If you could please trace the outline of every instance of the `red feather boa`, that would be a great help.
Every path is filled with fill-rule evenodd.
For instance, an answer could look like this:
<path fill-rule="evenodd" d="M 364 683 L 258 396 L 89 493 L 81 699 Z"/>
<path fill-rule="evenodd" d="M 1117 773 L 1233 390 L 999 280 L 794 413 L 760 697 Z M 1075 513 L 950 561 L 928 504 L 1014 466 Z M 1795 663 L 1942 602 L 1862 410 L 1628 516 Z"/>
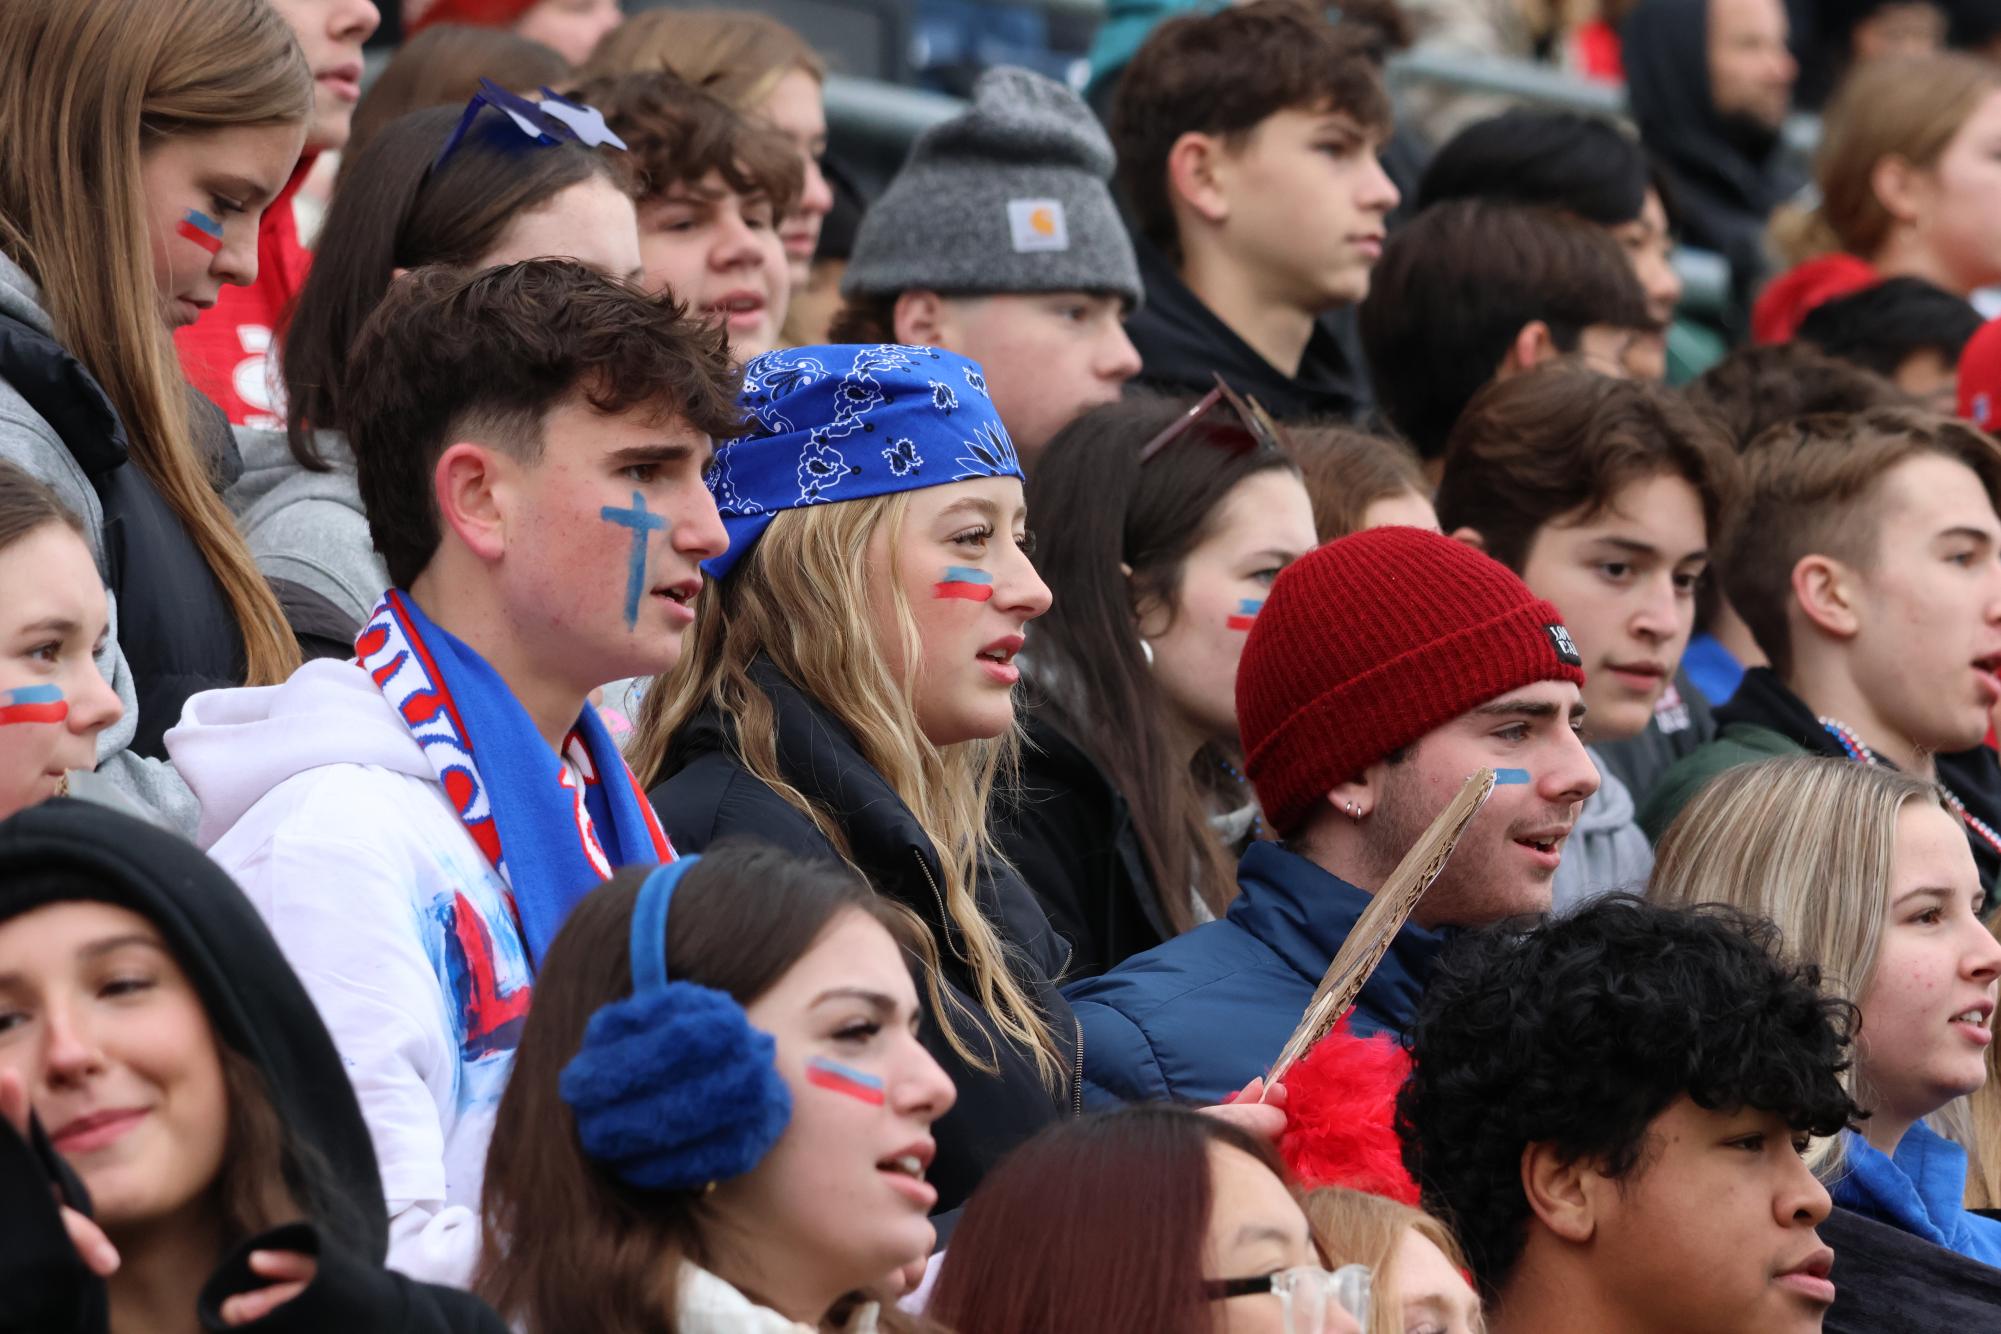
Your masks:
<path fill-rule="evenodd" d="M 1387 1035 L 1364 1038 L 1354 1034 L 1346 1017 L 1286 1074 L 1288 1124 L 1279 1144 L 1282 1156 L 1302 1187 L 1347 1186 L 1418 1206 L 1419 1191 L 1404 1166 L 1394 1124 L 1394 1097 L 1412 1068 L 1409 1056 L 1400 1044 Z"/>

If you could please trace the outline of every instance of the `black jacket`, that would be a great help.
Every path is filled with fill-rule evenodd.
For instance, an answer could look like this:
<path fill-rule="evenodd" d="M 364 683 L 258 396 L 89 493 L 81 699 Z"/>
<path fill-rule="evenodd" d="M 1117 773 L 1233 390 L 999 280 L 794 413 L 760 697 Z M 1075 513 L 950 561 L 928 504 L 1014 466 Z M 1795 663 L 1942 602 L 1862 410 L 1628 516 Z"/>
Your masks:
<path fill-rule="evenodd" d="M 130 909 L 153 923 L 200 997 L 217 1039 L 256 1068 L 287 1139 L 288 1177 L 305 1219 L 244 1240 L 207 1281 L 197 1308 L 207 1328 L 223 1329 L 216 1311 L 224 1297 L 262 1285 L 246 1268 L 250 1249 L 271 1248 L 312 1252 L 320 1260 L 315 1278 L 301 1294 L 246 1330 L 291 1334 L 348 1334 L 360 1330 L 390 1334 L 502 1334 L 504 1323 L 469 1294 L 422 1285 L 385 1269 L 387 1211 L 367 1127 L 330 1035 L 254 908 L 223 872 L 189 843 L 105 808 L 59 799 L 0 822 L 0 922 L 53 901 L 87 897 Z M 52 1184 L 87 1213 L 87 1202 L 75 1180 L 63 1181 L 59 1161 L 0 1125 L 0 1331 L 33 1330 L 38 1334 L 104 1334 L 103 1284 L 74 1261 L 49 1201 Z"/>
<path fill-rule="evenodd" d="M 1090 756 L 1046 715 L 1046 706 L 1028 713 L 1018 789 L 996 795 L 994 821 L 999 844 L 1047 913 L 1051 926 L 1070 943 L 1072 953 L 1063 984 L 1098 976 L 1127 958 L 1158 945 L 1175 934 L 1162 912 L 1126 801 Z"/>
<path fill-rule="evenodd" d="M 1752 668 L 1746 673 L 1736 694 L 1713 715 L 1726 736 L 1731 725 L 1760 727 L 1775 732 L 1815 755 L 1846 758 L 1840 744 L 1820 725 L 1814 712 L 1768 668 Z M 1991 828 L 2001 831 L 2001 764 L 1992 750 L 1982 744 L 1968 751 L 1938 755 L 1935 760 L 1939 782 L 1965 805 L 1968 811 Z M 1980 877 L 1992 905 L 2001 892 L 2001 852 L 1969 828 L 1968 836 Z"/>
<path fill-rule="evenodd" d="M 1645 0 L 1625 22 L 1623 39 L 1630 105 L 1643 141 L 1665 182 L 1665 200 L 1685 242 L 1722 253 L 1731 265 L 1735 322 L 1742 322 L 1768 268 L 1763 234 L 1772 209 L 1804 185 L 1804 177 L 1787 161 L 1780 136 L 1767 127 L 1715 112 L 1708 70 L 1706 0 Z"/>
<path fill-rule="evenodd" d="M 2001 1271 L 1889 1225 L 1838 1208 L 1818 1230 L 1822 1240 L 1836 1251 L 1832 1276 L 1837 1298 L 1825 1317 L 1824 1334 L 1936 1334 L 1940 1332 L 2001 1329 Z"/>
<path fill-rule="evenodd" d="M 55 341 L 24 323 L 0 315 L 0 376 L 56 431 L 96 491 L 103 510 L 104 577 L 117 602 L 119 643 L 132 674 L 138 709 L 137 731 L 130 749 L 143 756 L 165 760 L 164 732 L 178 722 L 185 699 L 201 690 L 243 685 L 247 668 L 243 640 L 230 605 L 200 549 L 143 470 L 129 460 L 126 434 L 111 402 L 89 372 Z M 225 432 L 214 458 L 218 480 L 223 480 L 236 457 Z M 214 444 L 205 412 L 197 406 L 197 434 Z"/>
<path fill-rule="evenodd" d="M 1357 418 L 1371 401 L 1352 306 L 1321 319 L 1308 342 L 1298 376 L 1288 376 L 1268 362 L 1201 301 L 1182 281 L 1170 259 L 1141 237 L 1134 237 L 1146 300 L 1126 321 L 1126 330 L 1143 360 L 1136 382 L 1165 392 L 1201 395 L 1211 389 L 1217 372 L 1238 392 L 1254 398 L 1275 416 L 1286 419 L 1306 417 Z"/>
<path fill-rule="evenodd" d="M 957 930 L 944 910 L 940 857 L 912 812 L 862 756 L 849 729 L 762 659 L 752 666 L 752 677 L 771 699 L 776 719 L 778 763 L 788 781 L 841 824 L 857 866 L 876 889 L 920 916 L 932 932 L 942 964 L 942 982 L 982 1025 L 968 1044 L 981 1052 L 990 1038 L 1001 1066 L 998 1075 L 977 1071 L 947 1045 L 927 1005 L 922 1038 L 959 1090 L 956 1106 L 932 1127 L 939 1153 L 927 1177 L 938 1190 L 940 1213 L 961 1206 L 987 1170 L 1010 1149 L 1079 1104 L 1074 1016 L 1051 980 L 1062 972 L 1068 952 L 1033 897 L 1015 875 L 990 873 L 979 886 L 980 905 L 1008 948 L 1017 979 L 1056 1031 L 1071 1075 L 1065 1088 L 1052 1094 L 1040 1078 L 1033 1058 L 985 1020 Z M 711 711 L 695 718 L 674 737 L 651 799 L 677 849 L 695 853 L 732 834 L 761 840 L 804 857 L 838 858 L 837 851 L 808 818 L 743 766 L 728 722 Z"/>

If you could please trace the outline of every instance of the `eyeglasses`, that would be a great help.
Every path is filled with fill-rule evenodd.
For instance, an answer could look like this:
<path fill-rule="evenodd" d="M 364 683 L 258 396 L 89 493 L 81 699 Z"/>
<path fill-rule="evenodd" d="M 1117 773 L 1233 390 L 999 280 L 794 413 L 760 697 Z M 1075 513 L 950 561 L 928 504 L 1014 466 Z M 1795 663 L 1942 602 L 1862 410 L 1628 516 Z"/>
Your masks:
<path fill-rule="evenodd" d="M 1333 1310 L 1344 1311 L 1366 1328 L 1371 1308 L 1371 1270 L 1365 1265 L 1351 1264 L 1332 1271 L 1316 1266 L 1301 1266 L 1258 1277 L 1207 1281 L 1205 1293 L 1213 1301 L 1268 1293 L 1278 1296 L 1282 1306 L 1285 1334 L 1326 1334 Z"/>
<path fill-rule="evenodd" d="M 1189 430 L 1199 421 L 1222 404 L 1227 404 L 1238 416 L 1250 438 L 1250 447 L 1261 447 L 1291 454 L 1291 444 L 1281 427 L 1255 399 L 1240 395 L 1225 382 L 1220 374 L 1214 374 L 1215 385 L 1191 408 L 1147 442 L 1139 452 L 1139 463 L 1143 465 Z M 1246 446 L 1224 445 L 1234 452 L 1241 452 Z"/>
<path fill-rule="evenodd" d="M 579 143 L 587 147 L 628 148 L 622 139 L 609 129 L 602 114 L 596 108 L 562 98 L 545 87 L 541 90 L 544 100 L 536 102 L 507 90 L 482 77 L 479 91 L 472 96 L 460 120 L 431 166 L 434 173 L 454 155 L 478 120 L 482 107 L 498 111 L 524 138 L 526 146 L 552 146 L 565 142 Z"/>

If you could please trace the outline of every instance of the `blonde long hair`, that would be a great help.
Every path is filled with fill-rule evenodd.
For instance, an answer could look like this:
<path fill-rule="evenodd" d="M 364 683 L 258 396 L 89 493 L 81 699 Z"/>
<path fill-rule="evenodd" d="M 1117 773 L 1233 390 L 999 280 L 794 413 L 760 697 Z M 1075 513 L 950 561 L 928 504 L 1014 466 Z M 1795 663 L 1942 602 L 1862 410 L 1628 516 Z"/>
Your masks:
<path fill-rule="evenodd" d="M 1372 1274 L 1371 1316 L 1364 1334 L 1403 1334 L 1402 1296 L 1396 1285 L 1395 1260 L 1406 1231 L 1414 1231 L 1439 1248 L 1454 1269 L 1464 1273 L 1470 1269 L 1460 1245 L 1445 1224 L 1431 1215 L 1386 1197 L 1346 1187 L 1321 1187 L 1308 1192 L 1301 1203 L 1331 1268 L 1355 1263 L 1367 1266 Z"/>
<path fill-rule="evenodd" d="M 1656 846 L 1655 868 L 1645 897 L 1670 906 L 1722 901 L 1777 925 L 1791 957 L 1820 967 L 1824 991 L 1858 1004 L 1873 979 L 1882 945 L 1895 866 L 1897 819 L 1904 806 L 1913 802 L 1949 811 L 1936 785 L 1885 767 L 1821 757 L 1790 757 L 1732 768 L 1708 783 L 1679 815 Z M 1926 1120 L 1964 1146 L 1977 1164 L 1994 1156 L 1978 1152 L 1964 1100 L 1956 1100 Z M 1850 1092 L 1865 1109 L 1872 1102 L 1855 1064 L 1843 1075 Z M 1823 1172 L 1833 1167 L 1835 1140 L 1817 1145 L 1811 1161 Z"/>
<path fill-rule="evenodd" d="M 284 680 L 299 663 L 299 651 L 277 602 L 218 494 L 193 436 L 191 395 L 156 303 L 141 177 L 145 150 L 165 138 L 235 127 L 304 124 L 314 105 L 312 77 L 291 31 L 265 0 L 5 0 L 0 5 L 0 47 L 7 69 L 0 93 L 0 249 L 36 283 L 58 340 L 104 388 L 124 428 L 134 463 L 166 500 L 217 579 L 245 640 L 249 685 Z"/>
<path fill-rule="evenodd" d="M 733 724 L 738 757 L 748 770 L 806 816 L 852 866 L 852 847 L 839 821 L 786 780 L 778 760 L 774 705 L 749 672 L 760 655 L 851 730 L 865 759 L 907 805 L 938 852 L 945 884 L 938 886 L 946 913 L 959 932 L 983 1010 L 1011 1041 L 1033 1053 L 1046 1086 L 1058 1088 L 1068 1074 L 1048 1022 L 1009 969 L 1005 944 L 975 897 L 981 866 L 1005 864 L 986 821 L 995 779 L 1018 753 L 1018 735 L 935 746 L 918 727 L 912 675 L 893 666 L 921 660 L 922 641 L 900 581 L 894 552 L 908 508 L 908 492 L 877 497 L 781 511 L 728 579 L 703 584 L 692 637 L 677 668 L 648 691 L 628 757 L 645 785 L 657 782 L 672 735 L 705 707 L 715 708 Z M 937 976 L 926 970 L 933 1012 L 955 1052 L 979 1069 L 994 1070 L 993 1060 L 969 1048 Z M 868 614 L 887 600 L 898 640 L 892 654 Z M 871 568 L 870 551 L 878 531 L 885 533 L 890 565 L 886 575 Z"/>
<path fill-rule="evenodd" d="M 698 10 L 656 9 L 635 15 L 603 39 L 579 74 L 581 78 L 668 70 L 719 98 L 740 114 L 757 113 L 782 77 L 796 70 L 824 83 L 826 63 L 798 33 L 766 14 L 720 9 Z"/>
<path fill-rule="evenodd" d="M 1873 262 L 1897 222 L 1876 192 L 1875 171 L 1880 161 L 1895 156 L 1924 171 L 1934 168 L 1952 140 L 1990 92 L 2001 91 L 2001 71 L 1989 60 L 1963 53 L 1940 53 L 1862 62 L 1845 78 L 1823 115 L 1821 140 L 1815 157 L 1814 176 L 1821 201 L 1815 209 L 1775 216 L 1772 230 L 1775 248 L 1790 263 L 1841 250 Z"/>

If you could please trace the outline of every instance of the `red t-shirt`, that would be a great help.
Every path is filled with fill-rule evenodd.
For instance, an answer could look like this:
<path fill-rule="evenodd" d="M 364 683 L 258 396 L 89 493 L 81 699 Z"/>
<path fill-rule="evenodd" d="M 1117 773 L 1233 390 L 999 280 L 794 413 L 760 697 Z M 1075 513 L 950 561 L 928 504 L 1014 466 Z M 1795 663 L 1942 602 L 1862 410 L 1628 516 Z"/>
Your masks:
<path fill-rule="evenodd" d="M 282 427 L 285 419 L 284 397 L 274 342 L 282 317 L 303 286 L 311 256 L 300 240 L 292 204 L 317 156 L 308 153 L 264 214 L 260 223 L 257 282 L 249 286 L 224 285 L 217 302 L 194 323 L 176 330 L 174 338 L 183 369 L 192 385 L 221 406 L 233 424 L 260 427 Z"/>

